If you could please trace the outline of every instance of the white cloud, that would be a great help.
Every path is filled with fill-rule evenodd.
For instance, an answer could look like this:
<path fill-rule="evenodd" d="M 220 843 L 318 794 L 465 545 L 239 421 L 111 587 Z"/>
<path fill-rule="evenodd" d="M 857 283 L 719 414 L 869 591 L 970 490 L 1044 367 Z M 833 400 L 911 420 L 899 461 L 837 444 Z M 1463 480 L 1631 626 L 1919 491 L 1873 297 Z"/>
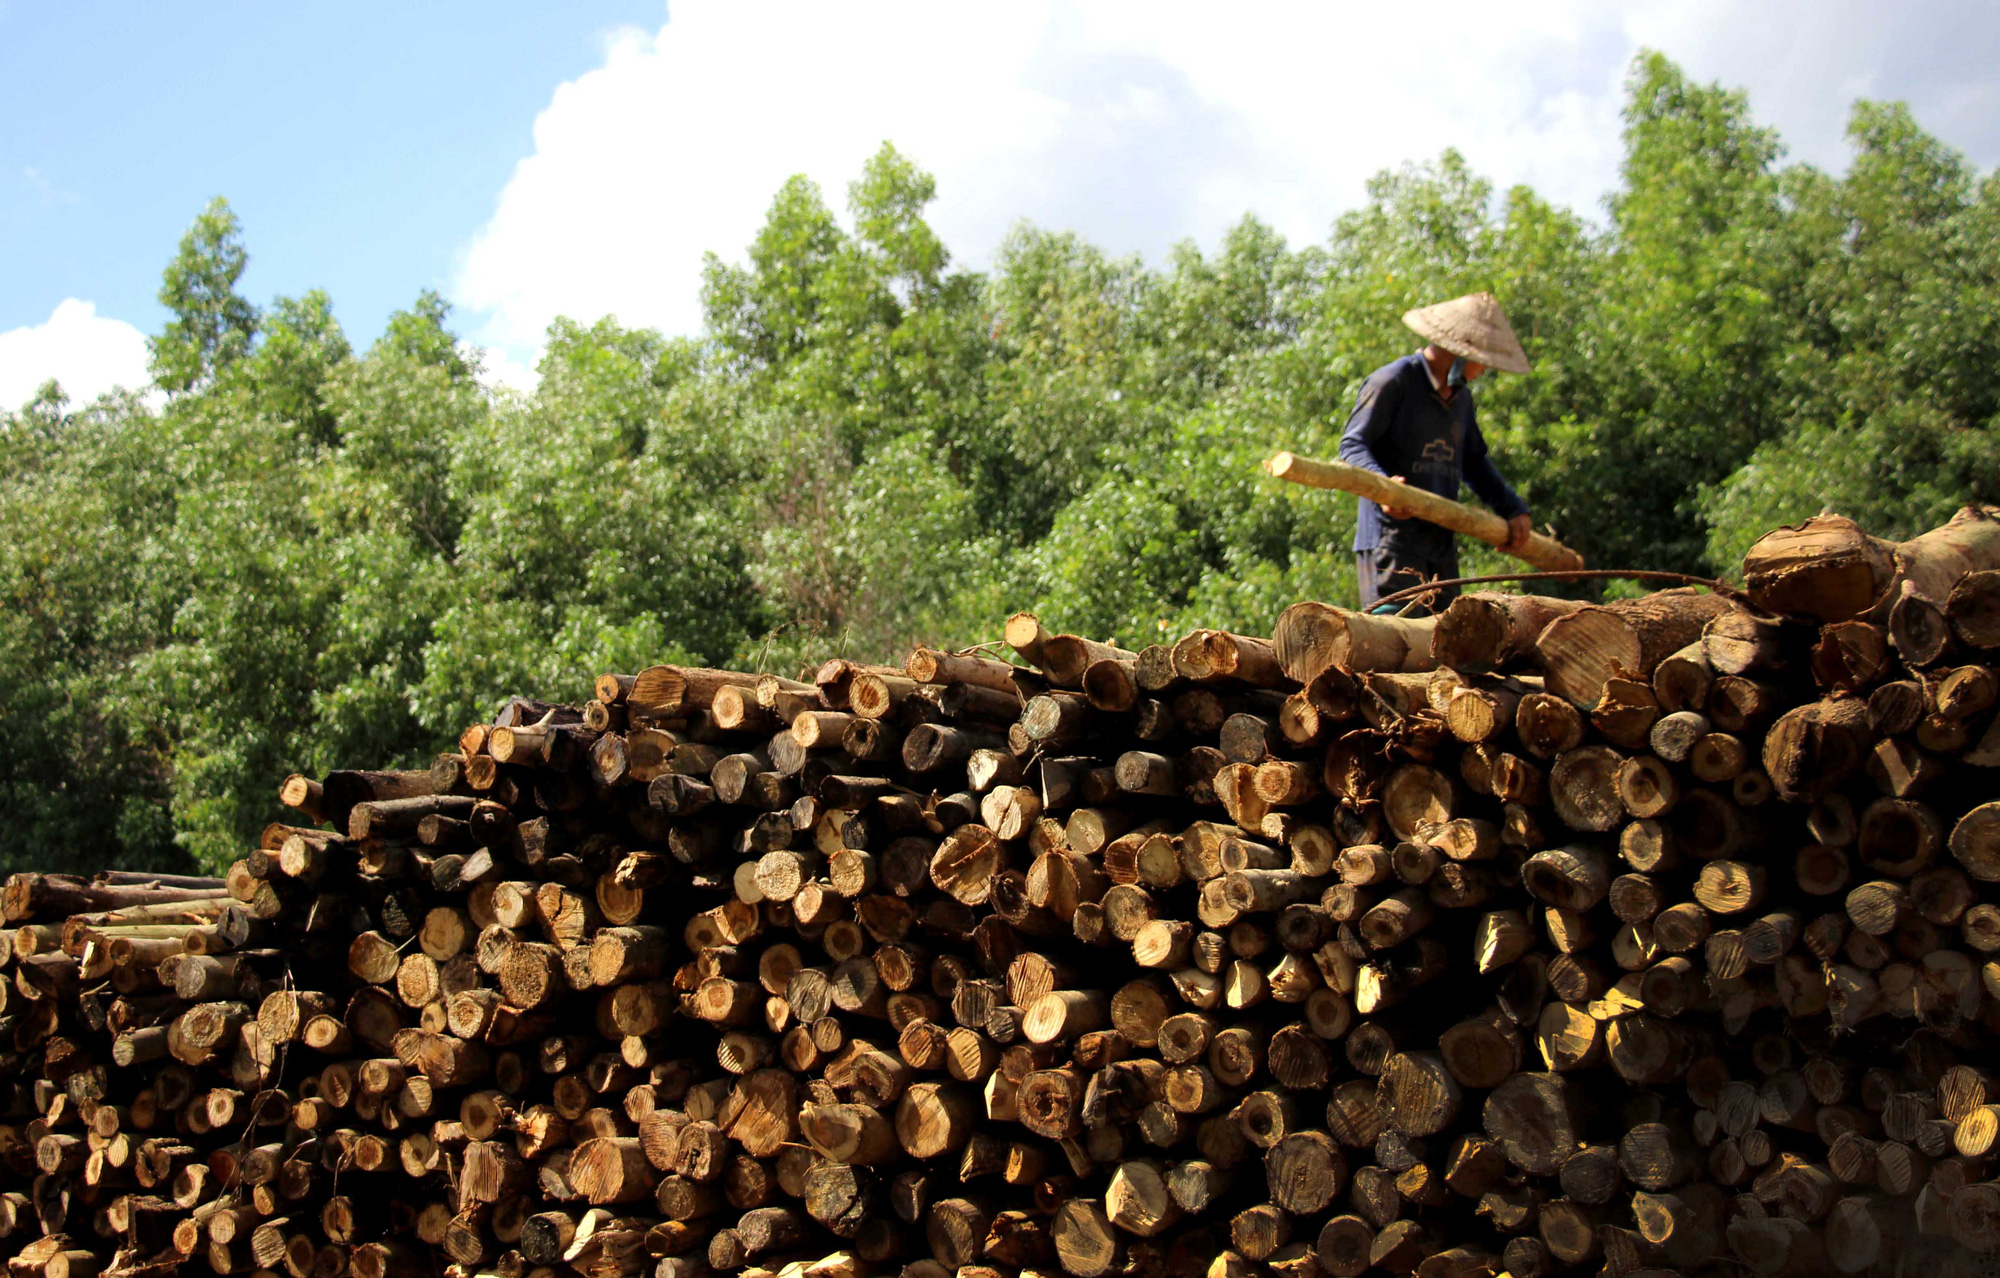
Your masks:
<path fill-rule="evenodd" d="M 655 37 L 629 31 L 614 38 L 603 66 L 561 86 L 534 126 L 535 154 L 523 160 L 461 266 L 455 299 L 489 317 L 481 339 L 520 354 L 533 349 L 555 315 L 603 316 L 688 332 L 698 326 L 697 293 L 702 250 L 738 254 L 787 175 L 809 171 L 837 193 L 886 137 L 939 168 L 942 182 L 957 176 L 955 158 L 1024 164 L 1059 125 L 1062 106 L 1022 83 L 1037 41 L 1039 22 L 990 24 L 957 7 L 907 3 L 880 9 L 881 22 L 862 22 L 843 6 L 812 6 L 782 14 L 759 5 L 676 3 L 674 21 Z M 941 57 L 951 47 L 980 49 L 977 58 Z"/>
<path fill-rule="evenodd" d="M 146 339 L 136 327 L 122 321 L 97 315 L 92 302 L 72 298 L 60 302 L 46 322 L 0 333 L 0 407 L 14 410 L 31 399 L 43 381 L 57 379 L 73 404 L 81 405 L 116 387 L 143 388 L 150 384 Z"/>
<path fill-rule="evenodd" d="M 1660 47 L 1697 75 L 1751 88 L 1753 111 L 1781 128 L 1802 157 L 1838 166 L 1846 107 L 1854 95 L 1911 96 L 1932 126 L 1988 164 L 2000 148 L 1993 74 L 1972 55 L 1968 29 L 1996 27 L 1973 0 L 1915 0 L 1914 9 L 1883 10 L 1865 0 L 1789 0 L 1747 7 L 1718 0 L 1544 0 L 1508 6 L 1445 0 L 1422 9 L 1284 0 L 1230 7 L 1131 0 L 1022 0 L 1003 9 L 881 0 L 843 5 L 674 0 L 671 21 L 653 33 L 625 31 L 611 41 L 602 66 L 559 88 L 534 125 L 534 153 L 521 162 L 461 261 L 455 299 L 482 318 L 481 341 L 527 359 L 557 314 L 696 331 L 702 251 L 739 259 L 782 180 L 803 171 L 839 206 L 865 158 L 887 139 L 938 176 L 931 221 L 962 260 L 982 264 L 1017 217 L 1076 230 L 1114 252 L 1139 251 L 1152 260 L 1183 237 L 1207 244 L 1248 211 L 1300 242 L 1322 240 L 1337 214 L 1359 203 L 1372 173 L 1455 146 L 1500 187 L 1526 181 L 1548 197 L 1593 215 L 1617 176 L 1622 78 L 1640 47 Z M 1954 23 L 1923 16 L 1933 10 L 1965 13 Z"/>
<path fill-rule="evenodd" d="M 506 352 L 496 348 L 482 348 L 461 340 L 458 345 L 461 356 L 478 363 L 477 381 L 489 391 L 510 391 L 532 396 L 539 383 L 539 371 L 534 367 L 515 361 Z"/>

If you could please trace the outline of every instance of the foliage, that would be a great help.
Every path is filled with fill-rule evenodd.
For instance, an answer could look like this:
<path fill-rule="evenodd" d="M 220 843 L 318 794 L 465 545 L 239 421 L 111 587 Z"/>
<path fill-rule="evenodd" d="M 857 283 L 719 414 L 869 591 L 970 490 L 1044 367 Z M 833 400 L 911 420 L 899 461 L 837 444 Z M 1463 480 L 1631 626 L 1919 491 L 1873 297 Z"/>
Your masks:
<path fill-rule="evenodd" d="M 260 318 L 257 309 L 234 290 L 248 262 L 239 221 L 224 199 L 216 197 L 183 236 L 174 259 L 168 264 L 158 300 L 175 315 L 160 335 L 149 340 L 154 383 L 169 393 L 184 393 L 203 385 L 247 354 L 256 335 Z"/>
<path fill-rule="evenodd" d="M 1733 563 L 1761 530 L 1831 507 L 1858 519 L 1880 535 L 1903 538 L 1937 525 L 1965 501 L 2000 501 L 2000 392 L 1990 375 L 2000 356 L 2000 178 L 1979 179 L 1962 157 L 1923 133 L 1903 106 L 1860 103 L 1849 126 L 1857 157 L 1845 181 L 1801 180 L 1796 217 L 1816 230 L 1822 245 L 1803 281 L 1804 314 L 1815 328 L 1816 382 L 1787 405 L 1786 428 L 1766 442 L 1734 473 L 1693 497 L 1708 523 L 1711 560 Z"/>
<path fill-rule="evenodd" d="M 248 258 L 236 216 L 220 199 L 201 212 L 167 267 L 160 295 L 173 316 L 151 344 L 159 402 L 126 395 L 75 406 L 51 383 L 0 426 L 0 867 L 223 864 L 273 819 L 279 779 L 344 766 L 421 765 L 510 693 L 573 701 L 597 672 L 671 659 L 792 672 L 827 652 L 881 660 L 915 642 L 983 643 L 1013 607 L 1132 648 L 1203 624 L 1261 632 L 1294 599 L 1353 597 L 1352 501 L 1270 482 L 1257 464 L 1279 447 L 1331 456 L 1361 378 L 1415 345 L 1398 318 L 1409 307 L 1481 288 L 1500 296 L 1536 365 L 1533 374 L 1482 380 L 1475 392 L 1496 457 L 1538 514 L 1598 565 L 1727 571 L 1758 532 L 1831 503 L 1890 536 L 1921 530 L 1968 498 L 2000 500 L 1994 367 L 2000 366 L 2000 183 L 1924 133 L 1903 106 L 1857 103 L 1845 176 L 1790 165 L 1741 97 L 1645 54 L 1629 74 L 1623 177 L 1599 226 L 1522 188 L 1498 194 L 1455 151 L 1379 175 L 1321 245 L 1294 246 L 1248 217 L 1209 251 L 1183 243 L 1154 268 L 1055 229 L 1016 225 L 982 273 L 961 269 L 925 220 L 934 180 L 886 144 L 845 191 L 845 218 L 803 177 L 784 183 L 742 261 L 707 260 L 699 337 L 558 320 L 530 395 L 487 388 L 437 296 L 422 293 L 365 352 L 351 348 L 324 293 L 254 305 L 236 291 Z M 1468 547 L 1467 572 L 1501 567 L 1493 551 Z"/>

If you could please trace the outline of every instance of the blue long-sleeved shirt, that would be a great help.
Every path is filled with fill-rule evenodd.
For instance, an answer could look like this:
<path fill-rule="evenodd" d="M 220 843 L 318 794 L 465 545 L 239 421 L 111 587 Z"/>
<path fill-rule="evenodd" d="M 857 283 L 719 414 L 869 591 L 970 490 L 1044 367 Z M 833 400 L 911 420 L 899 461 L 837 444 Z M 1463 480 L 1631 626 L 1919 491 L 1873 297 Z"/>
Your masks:
<path fill-rule="evenodd" d="M 1459 387 L 1448 404 L 1433 384 L 1421 352 L 1390 362 L 1370 376 L 1363 385 L 1340 442 L 1340 460 L 1388 476 L 1403 476 L 1411 485 L 1457 501 L 1463 482 L 1503 519 L 1527 512 L 1528 506 L 1506 482 L 1490 458 L 1468 387 Z M 1418 519 L 1390 520 L 1372 500 L 1360 499 L 1354 550 L 1373 550 L 1388 527 L 1406 536 L 1434 537 L 1442 545 L 1449 545 L 1450 531 Z"/>

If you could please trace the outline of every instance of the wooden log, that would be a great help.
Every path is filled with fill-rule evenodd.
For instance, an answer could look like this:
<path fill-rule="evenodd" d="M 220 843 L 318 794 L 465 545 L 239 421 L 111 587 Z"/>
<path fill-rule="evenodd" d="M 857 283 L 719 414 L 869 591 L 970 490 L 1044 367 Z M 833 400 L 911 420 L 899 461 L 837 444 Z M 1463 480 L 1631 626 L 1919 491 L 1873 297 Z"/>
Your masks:
<path fill-rule="evenodd" d="M 1081 688 L 1084 671 L 1094 662 L 1108 660 L 1135 662 L 1137 655 L 1110 644 L 1096 642 L 1076 635 L 1064 634 L 1042 637 L 1039 655 L 1036 661 L 1054 686 L 1066 688 Z"/>
<path fill-rule="evenodd" d="M 1576 846 L 1539 852 L 1522 866 L 1522 886 L 1540 901 L 1562 909 L 1580 912 L 1592 908 L 1609 894 L 1612 877 L 1608 859 L 1597 849 Z"/>
<path fill-rule="evenodd" d="M 1655 696 L 1665 714 L 1671 714 L 1682 711 L 1700 711 L 1706 706 L 1714 676 L 1709 666 L 1705 645 L 1698 640 L 1662 659 L 1653 672 L 1652 683 Z"/>
<path fill-rule="evenodd" d="M 1286 1135 L 1265 1154 L 1267 1188 L 1272 1203 L 1285 1211 L 1300 1215 L 1316 1215 L 1323 1211 L 1346 1189 L 1348 1171 L 1345 1157 L 1332 1138 L 1320 1131 L 1304 1131 Z"/>
<path fill-rule="evenodd" d="M 1866 703 L 1852 699 L 1833 699 L 1798 707 L 1782 715 L 1767 733 L 1762 754 L 1764 767 L 1780 798 L 1790 801 L 1816 799 L 1829 793 L 1864 766 L 1873 742 Z"/>
<path fill-rule="evenodd" d="M 1298 603 L 1285 610 L 1277 622 L 1272 643 L 1287 677 L 1307 685 L 1326 670 L 1356 671 L 1425 671 L 1435 667 L 1430 653 L 1433 619 L 1392 617 L 1353 612 L 1318 603 Z"/>
<path fill-rule="evenodd" d="M 625 695 L 625 704 L 657 718 L 675 718 L 694 710 L 705 710 L 712 706 L 716 693 L 725 685 L 757 689 L 761 676 L 739 672 L 668 665 L 656 665 L 639 671 Z M 789 690 L 810 692 L 810 685 L 792 683 Z"/>
<path fill-rule="evenodd" d="M 1197 630 L 1175 645 L 1171 653 L 1175 671 L 1179 677 L 1195 681 L 1229 680 L 1257 687 L 1276 687 L 1285 677 L 1272 641 L 1218 630 Z"/>
<path fill-rule="evenodd" d="M 920 646 L 913 650 L 905 664 L 905 673 L 920 684 L 967 684 L 981 687 L 1019 697 L 1012 676 L 1017 667 L 993 657 L 967 652 L 951 653 Z"/>
<path fill-rule="evenodd" d="M 145 883 L 125 884 L 93 882 L 67 875 L 21 873 L 10 876 L 0 896 L 0 911 L 10 923 L 38 918 L 92 913 L 153 904 L 188 902 L 215 899 L 219 885 L 210 879 L 197 886 Z"/>
<path fill-rule="evenodd" d="M 1968 573 L 1957 580 L 1945 602 L 1945 615 L 1953 633 L 1962 645 L 1974 649 L 1989 649 L 2000 647 L 2000 571 L 1984 569 Z"/>
<path fill-rule="evenodd" d="M 1182 1210 L 1169 1190 L 1167 1165 L 1154 1160 L 1134 1159 L 1119 1163 L 1105 1192 L 1104 1209 L 1110 1223 L 1130 1234 L 1149 1238 L 1161 1234 L 1179 1220 Z"/>
<path fill-rule="evenodd" d="M 1892 641 L 1906 663 L 1925 666 L 1941 658 L 1952 640 L 1947 611 L 1950 595 L 1960 581 L 1973 573 L 2000 568 L 2000 513 L 1991 507 L 1966 506 L 1943 525 L 1895 547 L 1895 575 L 1871 612 L 1871 620 L 1886 620 Z"/>
<path fill-rule="evenodd" d="M 1652 726 L 1660 714 L 1657 700 L 1648 682 L 1614 677 L 1605 682 L 1603 694 L 1591 715 L 1591 722 L 1609 742 L 1626 749 L 1643 750 L 1648 743 Z"/>
<path fill-rule="evenodd" d="M 1905 599 L 1923 600 L 1937 607 L 1947 605 L 1952 588 L 1971 572 L 1992 570 L 2000 559 L 2000 523 L 1984 508 L 1966 507 L 1942 527 L 1896 546 L 1872 537 L 1844 517 L 1824 515 L 1795 528 L 1779 529 L 1759 540 L 1745 558 L 1745 581 L 1754 600 L 1772 611 L 1801 613 L 1831 622 L 1866 616 L 1895 624 L 1894 609 Z"/>
<path fill-rule="evenodd" d="M 1811 653 L 1810 664 L 1816 682 L 1827 691 L 1859 692 L 1868 689 L 1891 672 L 1895 659 L 1885 627 L 1870 622 L 1846 621 L 1823 626 Z"/>
<path fill-rule="evenodd" d="M 1487 1096 L 1482 1113 L 1483 1129 L 1513 1165 L 1530 1175 L 1554 1175 L 1581 1146 L 1582 1105 L 1561 1075 L 1550 1073 L 1518 1073 L 1507 1080 Z"/>
<path fill-rule="evenodd" d="M 1437 666 L 1469 673 L 1493 672 L 1532 655 L 1537 637 L 1552 620 L 1584 608 L 1583 602 L 1539 596 L 1492 592 L 1471 592 L 1455 597 L 1434 623 L 1431 654 Z"/>
<path fill-rule="evenodd" d="M 1281 451 L 1263 463 L 1267 472 L 1278 478 L 1306 486 L 1350 491 L 1384 506 L 1409 510 L 1421 519 L 1503 548 L 1512 540 L 1505 520 L 1489 512 L 1481 511 L 1368 470 L 1338 462 L 1317 461 Z M 1531 533 L 1526 544 L 1509 553 L 1544 570 L 1571 570 L 1583 568 L 1582 556 L 1541 533 Z"/>
<path fill-rule="evenodd" d="M 1080 680 L 1080 686 L 1089 702 L 1094 708 L 1111 713 L 1121 713 L 1135 709 L 1141 700 L 1141 692 L 1135 675 L 1136 659 L 1108 658 L 1093 662 L 1085 668 Z"/>
<path fill-rule="evenodd" d="M 1602 697 L 1606 681 L 1615 676 L 1649 680 L 1660 662 L 1699 637 L 1708 621 L 1730 606 L 1722 597 L 1684 588 L 1605 605 L 1583 608 L 1551 620 L 1536 640 L 1535 652 L 1549 691 L 1564 697 L 1583 710 L 1595 707 Z"/>
<path fill-rule="evenodd" d="M 1385 1064 L 1378 1079 L 1377 1102 L 1389 1127 L 1410 1136 L 1428 1136 L 1442 1130 L 1455 1119 L 1462 1101 L 1461 1087 L 1439 1054 L 1421 1053 L 1395 1053 Z"/>
<path fill-rule="evenodd" d="M 1757 605 L 1771 612 L 1799 614 L 1827 622 L 1851 620 L 1871 610 L 1886 591 L 1895 575 L 1894 546 L 1871 536 L 1850 519 L 1837 515 L 1820 515 L 1800 525 L 1777 529 L 1759 539 L 1746 554 L 1743 571 L 1747 591 Z"/>
<path fill-rule="evenodd" d="M 902 1095 L 895 1122 L 895 1134 L 904 1152 L 917 1158 L 931 1158 L 963 1147 L 980 1113 L 980 1106 L 972 1090 L 960 1084 L 923 1083 L 910 1088 Z"/>
<path fill-rule="evenodd" d="M 1949 836 L 1949 846 L 1953 855 L 1972 878 L 1984 882 L 2000 881 L 2000 802 L 1989 802 L 1974 807 L 1958 820 Z"/>
<path fill-rule="evenodd" d="M 1123 1246 L 1103 1206 L 1097 1201 L 1084 1198 L 1070 1198 L 1063 1202 L 1055 1214 L 1050 1231 L 1058 1259 L 1064 1272 L 1079 1278 L 1099 1278 L 1117 1266 Z"/>
<path fill-rule="evenodd" d="M 1564 699 L 1551 693 L 1532 693 L 1523 696 L 1517 704 L 1516 731 L 1529 752 L 1539 758 L 1550 758 L 1575 749 L 1581 744 L 1586 723 L 1574 706 Z"/>
<path fill-rule="evenodd" d="M 279 801 L 286 806 L 299 810 L 315 823 L 323 821 L 323 788 L 321 783 L 299 774 L 291 774 L 280 784 Z"/>
<path fill-rule="evenodd" d="M 435 780 L 427 769 L 420 771 L 337 771 L 328 774 L 322 781 L 321 809 L 325 820 L 338 830 L 346 827 L 350 810 L 358 803 L 422 796 L 435 793 Z"/>
<path fill-rule="evenodd" d="M 1787 646 L 1782 624 L 1779 619 L 1738 607 L 1730 607 L 1711 617 L 1701 633 L 1704 651 L 1711 670 L 1720 675 L 1742 675 L 1783 668 L 1787 661 Z"/>

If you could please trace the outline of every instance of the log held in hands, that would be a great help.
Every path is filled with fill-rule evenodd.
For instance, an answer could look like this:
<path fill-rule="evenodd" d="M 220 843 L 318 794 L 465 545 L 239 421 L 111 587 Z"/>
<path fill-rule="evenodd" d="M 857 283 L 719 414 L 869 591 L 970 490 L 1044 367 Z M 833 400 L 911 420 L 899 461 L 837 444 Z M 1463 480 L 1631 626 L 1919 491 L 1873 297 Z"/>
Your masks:
<path fill-rule="evenodd" d="M 1275 477 L 1305 486 L 1347 491 L 1384 505 L 1408 510 L 1418 517 L 1504 549 L 1509 537 L 1507 521 L 1495 515 L 1346 463 L 1317 461 L 1281 451 L 1265 462 L 1265 469 Z M 1533 532 L 1521 549 L 1506 552 L 1545 571 L 1579 570 L 1585 566 L 1580 554 L 1545 535 Z"/>

